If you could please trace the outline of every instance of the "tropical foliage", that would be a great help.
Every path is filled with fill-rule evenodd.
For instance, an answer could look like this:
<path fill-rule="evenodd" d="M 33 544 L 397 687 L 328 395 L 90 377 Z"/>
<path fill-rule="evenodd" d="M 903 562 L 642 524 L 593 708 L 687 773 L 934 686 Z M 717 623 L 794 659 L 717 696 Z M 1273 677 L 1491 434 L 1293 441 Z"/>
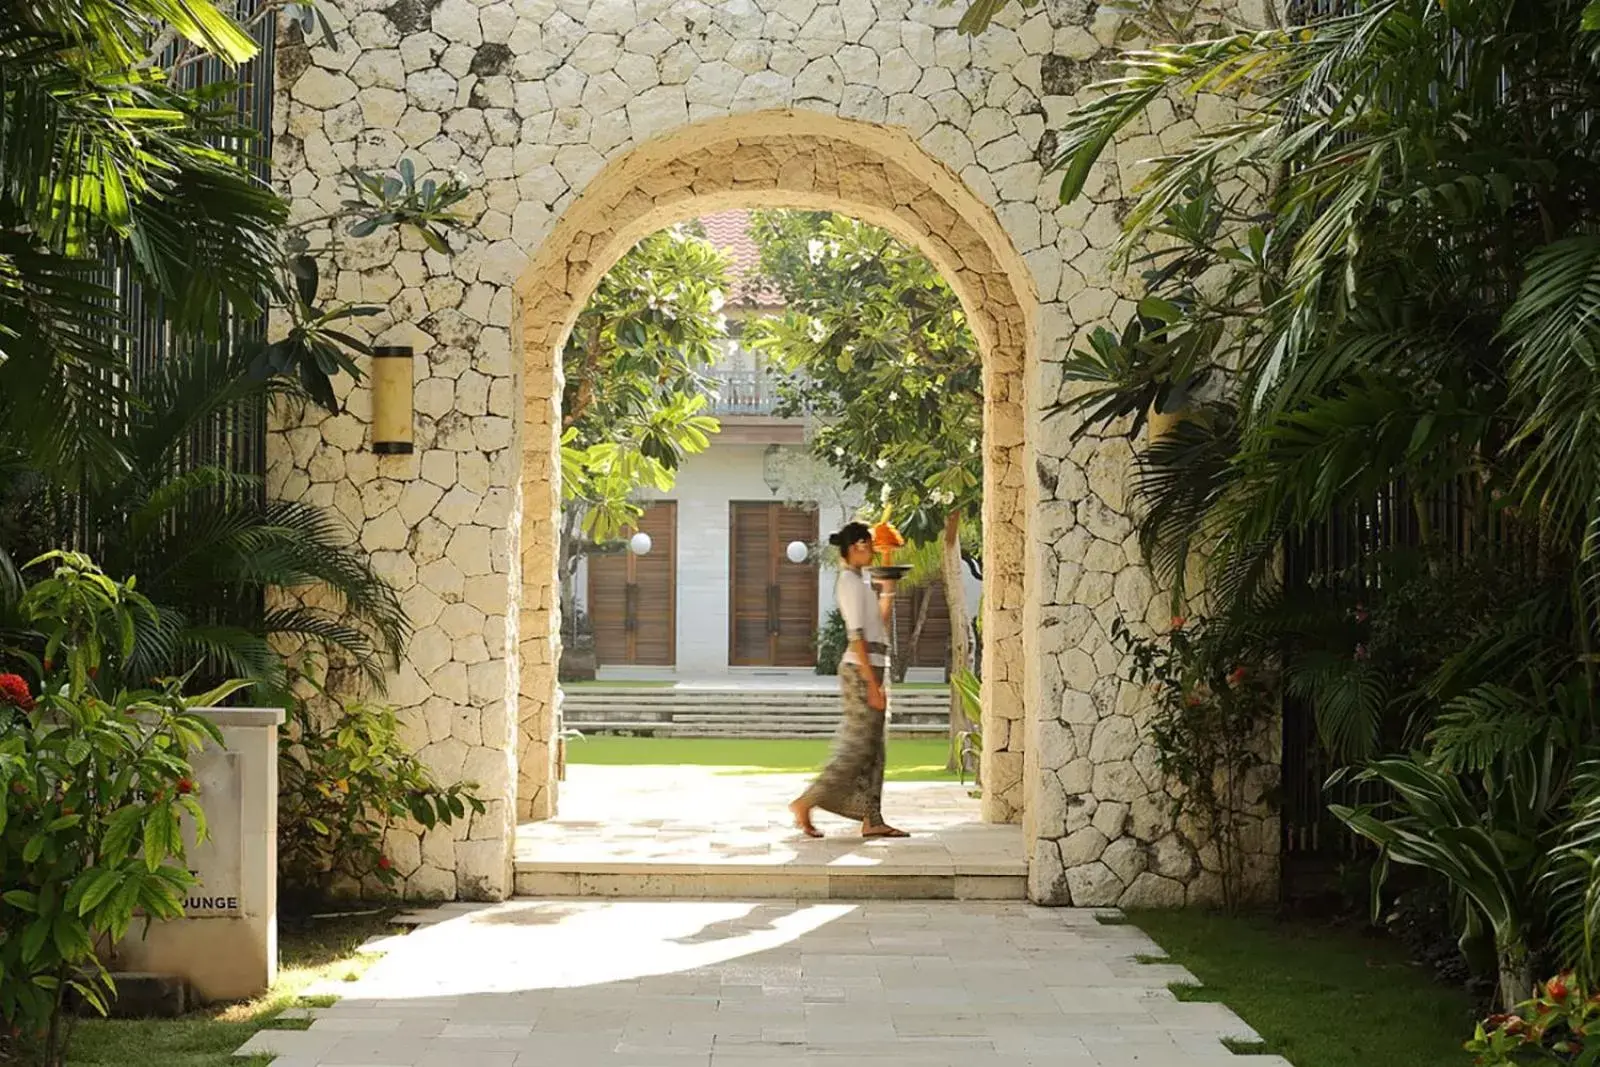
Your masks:
<path fill-rule="evenodd" d="M 260 478 L 191 459 L 194 435 L 216 421 L 242 418 L 292 391 L 292 382 L 255 375 L 249 353 L 210 348 L 165 364 L 130 384 L 128 413 L 107 437 L 128 461 L 113 477 L 98 478 L 86 493 L 72 494 L 25 470 L 9 481 L 0 471 L 0 493 L 14 518 L 29 520 L 8 542 L 33 553 L 72 540 L 76 528 L 92 530 L 103 565 L 120 574 L 136 574 L 155 611 L 137 620 L 134 652 L 119 668 L 130 686 L 200 667 L 206 676 L 254 678 L 281 693 L 286 675 L 273 639 L 306 642 L 339 654 L 374 684 L 381 683 L 384 666 L 396 656 L 410 628 L 396 596 L 333 514 L 310 504 L 267 501 Z M 14 570 L 9 582 L 0 579 L 0 628 L 14 612 L 23 577 Z"/>
<path fill-rule="evenodd" d="M 779 373 L 780 413 L 806 416 L 814 426 L 809 444 L 815 456 L 878 501 L 912 542 L 939 546 L 939 568 L 951 622 L 953 662 L 959 670 L 973 662 L 963 578 L 963 533 L 969 545 L 979 544 L 974 525 L 982 507 L 982 358 L 957 296 L 927 258 L 879 228 L 833 213 L 765 210 L 754 214 L 751 234 L 761 253 L 761 277 L 785 299 L 783 314 L 751 323 L 746 338 Z M 966 727 L 958 700 L 952 694 L 950 720 L 952 738 Z"/>
<path fill-rule="evenodd" d="M 783 314 L 751 322 L 745 340 L 785 374 L 778 385 L 783 413 L 809 416 L 817 422 L 811 445 L 816 455 L 883 504 L 892 506 L 896 524 L 911 539 L 936 543 L 944 534 L 947 514 L 980 511 L 982 486 L 982 359 L 957 297 L 926 258 L 879 228 L 836 214 L 790 211 L 754 212 L 751 233 L 761 253 L 761 276 L 785 298 Z"/>
<path fill-rule="evenodd" d="M 307 677 L 299 677 L 321 698 L 316 705 L 301 699 L 291 701 L 287 725 L 280 735 L 279 770 L 280 785 L 278 854 L 280 887 L 288 907 L 300 910 L 342 895 L 370 898 L 393 893 L 415 864 L 397 867 L 390 833 L 397 822 L 422 832 L 485 812 L 485 804 L 474 794 L 475 782 L 439 786 L 402 734 L 393 709 L 358 698 L 338 699 Z"/>
<path fill-rule="evenodd" d="M 727 260 L 709 242 L 683 229 L 658 231 L 635 246 L 605 276 L 581 312 L 564 349 L 562 466 L 564 498 L 580 512 L 582 531 L 602 540 L 616 535 L 640 513 L 633 497 L 641 489 L 669 491 L 682 456 L 703 451 L 719 427 L 707 410 L 711 385 L 704 373 L 719 355 L 718 342 L 727 334 L 722 310 L 727 283 Z"/>
<path fill-rule="evenodd" d="M 681 226 L 652 234 L 633 248 L 606 274 L 578 317 L 562 354 L 565 383 L 561 452 L 564 517 L 560 560 L 564 617 L 570 617 L 573 600 L 571 583 L 587 547 L 616 539 L 640 514 L 640 491 L 669 492 L 683 457 L 704 451 L 720 426 L 707 407 L 714 384 L 704 375 L 718 357 L 727 326 L 722 310 L 728 285 L 727 260 L 708 241 Z"/>
<path fill-rule="evenodd" d="M 210 0 L 180 4 L 156 0 L 57 0 L 7 7 L 0 14 L 0 52 L 8 72 L 0 92 L 0 349 L 0 442 L 30 466 L 72 486 L 126 464 L 109 437 L 108 414 L 126 402 L 123 379 L 107 372 L 119 365 L 117 305 L 100 281 L 104 257 L 116 255 L 161 302 L 175 327 L 202 337 L 222 329 L 225 304 L 244 314 L 262 311 L 274 280 L 276 234 L 286 215 L 286 205 L 218 144 L 238 135 L 236 115 L 222 94 L 180 89 L 160 64 L 146 64 L 146 47 L 166 31 L 230 63 L 243 62 L 257 51 L 253 40 Z"/>
<path fill-rule="evenodd" d="M 343 652 L 370 681 L 377 681 L 407 632 L 398 602 L 333 515 L 309 504 L 267 503 L 258 477 L 218 458 L 217 441 L 244 441 L 270 404 L 310 399 L 336 409 L 331 375 L 358 372 L 352 358 L 368 349 L 348 325 L 380 309 L 347 303 L 319 304 L 319 260 L 346 236 L 360 238 L 388 225 L 411 228 L 440 250 L 464 190 L 457 181 L 419 181 L 409 160 L 391 177 L 354 172 L 354 193 L 333 212 L 286 225 L 287 206 L 256 177 L 230 94 L 185 88 L 184 69 L 208 56 L 236 65 L 253 57 L 257 45 L 226 4 L 37 4 L 0 17 L 18 21 L 4 35 L 14 49 L 0 139 L 8 164 L 0 199 L 0 240 L 8 241 L 0 309 L 0 627 L 24 595 L 19 563 L 57 544 L 87 543 L 115 574 L 139 574 L 158 612 L 140 623 L 129 684 L 201 665 L 205 677 L 245 676 L 279 684 L 284 671 L 268 640 L 285 635 Z M 270 301 L 285 309 L 290 327 L 271 343 L 247 341 L 240 324 L 262 314 Z M 107 263 L 120 264 L 142 291 L 138 310 L 102 284 Z M 133 337 L 161 333 L 164 352 L 155 367 L 130 363 Z M 267 591 L 303 595 L 267 609 Z"/>
<path fill-rule="evenodd" d="M 1600 301 L 1599 19 L 1581 0 L 1444 4 L 1432 0 L 1354 0 L 1306 24 L 1227 32 L 1170 13 L 1182 3 L 1143 4 L 1133 33 L 1161 43 L 1124 55 L 1116 76 L 1067 117 L 1055 142 L 1063 198 L 1079 198 L 1113 138 L 1160 102 L 1205 101 L 1197 135 L 1149 160 L 1125 220 L 1124 262 L 1140 270 L 1147 290 L 1130 322 L 1098 331 L 1063 367 L 1078 391 L 1064 407 L 1088 428 L 1136 431 L 1149 410 L 1183 417 L 1145 456 L 1139 475 L 1145 551 L 1182 597 L 1187 563 L 1200 554 L 1213 612 L 1274 652 L 1285 650 L 1289 684 L 1311 702 L 1329 752 L 1354 764 L 1383 802 L 1338 807 L 1337 814 L 1382 846 L 1385 860 L 1427 867 L 1453 888 L 1466 943 L 1493 940 L 1506 1001 L 1541 953 L 1592 974 L 1595 879 L 1591 776 L 1579 770 L 1592 757 L 1600 716 L 1600 659 L 1600 369 L 1594 308 Z M 1279 548 L 1329 536 L 1358 545 L 1352 570 L 1312 575 L 1309 590 L 1276 587 Z M 970 10 L 974 27 L 1001 5 L 982 2 Z"/>
<path fill-rule="evenodd" d="M 83 556 L 58 553 L 43 562 L 49 573 L 32 584 L 19 609 L 25 624 L 43 637 L 44 657 L 0 644 L 6 659 L 24 664 L 26 675 L 0 674 L 0 714 L 13 720 L 0 736 L 0 966 L 0 1057 L 54 1067 L 63 1062 L 74 999 L 104 1014 L 116 987 L 95 951 L 98 940 L 120 941 L 139 911 L 152 920 L 178 917 L 194 878 L 186 867 L 180 820 L 190 820 L 200 841 L 207 831 L 189 758 L 203 743 L 221 741 L 214 727 L 191 709 L 214 705 L 241 683 L 229 683 L 212 692 L 185 697 L 186 677 L 166 679 L 156 689 L 128 688 L 107 681 L 134 652 L 135 619 L 155 608 L 128 583 L 111 580 Z"/>
<path fill-rule="evenodd" d="M 1277 769 L 1271 726 L 1278 709 L 1276 680 L 1264 673 L 1259 662 L 1232 645 L 1237 635 L 1228 629 L 1177 617 L 1167 632 L 1154 638 L 1139 635 L 1120 618 L 1112 625 L 1113 642 L 1128 657 L 1130 678 L 1150 690 L 1154 703 L 1149 728 L 1159 768 L 1168 781 L 1174 819 L 1193 829 L 1201 847 L 1213 851 L 1223 910 L 1234 911 L 1247 896 L 1247 880 L 1260 876 L 1251 866 L 1253 824 L 1276 783 Z"/>

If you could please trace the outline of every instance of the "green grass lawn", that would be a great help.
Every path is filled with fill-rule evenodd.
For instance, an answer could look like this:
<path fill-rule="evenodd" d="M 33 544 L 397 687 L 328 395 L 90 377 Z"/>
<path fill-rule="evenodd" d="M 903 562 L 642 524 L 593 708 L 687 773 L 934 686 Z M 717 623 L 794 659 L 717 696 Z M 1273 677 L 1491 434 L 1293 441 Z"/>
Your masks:
<path fill-rule="evenodd" d="M 254 1033 L 269 1026 L 302 1027 L 306 1024 L 274 1020 L 280 1012 L 297 1004 L 304 990 L 323 979 L 354 981 L 369 964 L 372 958 L 355 954 L 359 945 L 374 935 L 398 932 L 381 915 L 322 920 L 307 927 L 284 926 L 280 933 L 280 967 L 277 981 L 269 992 L 256 1000 L 214 1007 L 173 1020 L 82 1020 L 74 1030 L 68 1060 L 69 1067 L 259 1067 L 270 1062 L 268 1057 L 234 1058 L 231 1054 Z"/>
<path fill-rule="evenodd" d="M 563 690 L 592 688 L 609 689 L 622 689 L 629 688 L 652 689 L 666 688 L 678 684 L 669 680 L 638 680 L 598 681 L 573 681 L 560 683 Z M 913 690 L 926 691 L 947 689 L 946 682 L 902 682 L 894 684 L 897 690 Z"/>
<path fill-rule="evenodd" d="M 567 763 L 617 766 L 636 765 L 689 765 L 715 767 L 723 774 L 805 773 L 820 769 L 828 757 L 829 740 L 778 739 L 670 738 L 595 736 L 567 741 Z M 886 781 L 956 781 L 958 776 L 945 772 L 949 744 L 941 739 L 889 740 Z"/>
<path fill-rule="evenodd" d="M 1473 1021 L 1471 1000 L 1464 992 L 1435 983 L 1423 969 L 1409 963 L 1395 945 L 1339 929 L 1251 917 L 1234 918 L 1180 911 L 1132 913 L 1129 917 L 1202 982 L 1204 988 L 1180 997 L 1224 1002 L 1262 1036 L 1269 1052 L 1283 1056 L 1297 1067 L 1468 1067 L 1472 1059 L 1460 1047 L 1471 1034 Z"/>

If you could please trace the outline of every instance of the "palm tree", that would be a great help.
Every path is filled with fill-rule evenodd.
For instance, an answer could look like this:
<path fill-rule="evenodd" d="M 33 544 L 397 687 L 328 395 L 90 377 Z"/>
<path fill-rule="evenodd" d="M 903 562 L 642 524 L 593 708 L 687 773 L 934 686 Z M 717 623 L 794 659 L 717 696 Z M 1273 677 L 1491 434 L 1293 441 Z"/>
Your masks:
<path fill-rule="evenodd" d="M 188 460 L 194 435 L 220 418 L 250 412 L 269 402 L 303 402 L 286 378 L 262 378 L 250 372 L 251 355 L 205 346 L 131 385 L 128 418 L 113 429 L 112 443 L 131 462 L 114 477 L 97 479 L 87 492 L 72 496 L 26 472 L 10 480 L 24 492 L 4 493 L 5 475 L 0 471 L 0 499 L 28 494 L 42 504 L 30 540 L 34 549 L 70 542 L 73 528 L 88 531 L 88 549 L 108 574 L 137 576 L 139 591 L 155 603 L 159 618 L 140 629 L 135 653 L 126 669 L 130 682 L 186 672 L 199 663 L 207 675 L 251 678 L 274 688 L 285 682 L 284 641 L 310 643 L 380 686 L 410 630 L 396 593 L 372 568 L 366 556 L 336 516 L 312 504 L 265 500 L 261 478 Z M 20 588 L 20 576 L 0 571 L 0 616 L 5 615 L 6 587 Z"/>
<path fill-rule="evenodd" d="M 107 263 L 129 272 L 162 309 L 166 326 L 183 335 L 215 336 L 233 316 L 260 313 L 279 269 L 276 232 L 286 216 L 285 204 L 245 166 L 246 138 L 219 87 L 180 88 L 145 49 L 165 32 L 231 65 L 243 64 L 257 52 L 254 41 L 214 0 L 43 0 L 0 6 L 0 448 L 56 481 L 72 485 L 127 465 L 110 440 L 113 414 L 127 402 L 120 368 L 126 314 L 107 283 Z"/>

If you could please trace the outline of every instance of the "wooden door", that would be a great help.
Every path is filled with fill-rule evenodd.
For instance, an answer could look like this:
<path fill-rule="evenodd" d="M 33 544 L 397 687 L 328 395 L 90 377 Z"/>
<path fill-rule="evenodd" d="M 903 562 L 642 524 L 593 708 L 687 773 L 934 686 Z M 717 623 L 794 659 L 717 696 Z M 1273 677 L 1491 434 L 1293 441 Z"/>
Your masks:
<path fill-rule="evenodd" d="M 646 506 L 636 529 L 627 529 L 622 535 L 624 540 L 644 531 L 653 541 L 649 553 L 641 557 L 628 550 L 591 556 L 588 562 L 588 609 L 595 636 L 596 659 L 599 665 L 673 666 L 675 662 L 676 596 L 676 502 L 661 502 Z"/>
<path fill-rule="evenodd" d="M 817 541 L 818 519 L 816 510 L 793 508 L 776 502 L 733 502 L 730 506 L 730 605 L 729 662 L 739 666 L 814 667 L 817 622 L 818 572 L 814 562 L 792 563 L 786 557 L 787 544 L 796 540 L 811 545 Z"/>
<path fill-rule="evenodd" d="M 916 668 L 947 668 L 951 644 L 950 618 L 942 581 L 935 581 L 926 586 L 913 589 L 900 589 L 896 595 L 895 612 L 897 661 Z M 918 607 L 926 594 L 929 598 L 927 615 L 916 648 L 911 647 Z"/>

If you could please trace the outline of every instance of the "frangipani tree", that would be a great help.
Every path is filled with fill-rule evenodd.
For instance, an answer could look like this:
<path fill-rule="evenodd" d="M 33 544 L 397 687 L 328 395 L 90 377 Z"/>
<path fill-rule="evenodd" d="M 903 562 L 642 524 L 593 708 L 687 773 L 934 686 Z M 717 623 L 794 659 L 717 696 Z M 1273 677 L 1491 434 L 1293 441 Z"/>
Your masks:
<path fill-rule="evenodd" d="M 982 513 L 982 357 L 957 297 L 926 258 L 877 227 L 828 212 L 768 211 L 755 213 L 751 233 L 761 252 L 761 271 L 767 283 L 784 295 L 784 314 L 751 323 L 746 336 L 784 375 L 779 383 L 780 411 L 812 420 L 812 452 L 884 508 L 911 541 L 942 544 L 942 572 L 950 614 L 955 668 L 971 664 L 970 622 L 963 593 L 962 518 Z M 964 729 L 966 719 L 952 703 L 952 729 Z"/>
<path fill-rule="evenodd" d="M 720 426 L 707 410 L 713 385 L 704 373 L 717 359 L 727 326 L 722 310 L 728 282 L 726 258 L 686 226 L 657 232 L 637 244 L 607 273 L 579 316 L 563 352 L 565 383 L 561 452 L 564 511 L 560 565 L 564 614 L 570 614 L 573 581 L 584 545 L 613 539 L 640 516 L 640 491 L 670 492 L 683 456 L 703 452 Z"/>

